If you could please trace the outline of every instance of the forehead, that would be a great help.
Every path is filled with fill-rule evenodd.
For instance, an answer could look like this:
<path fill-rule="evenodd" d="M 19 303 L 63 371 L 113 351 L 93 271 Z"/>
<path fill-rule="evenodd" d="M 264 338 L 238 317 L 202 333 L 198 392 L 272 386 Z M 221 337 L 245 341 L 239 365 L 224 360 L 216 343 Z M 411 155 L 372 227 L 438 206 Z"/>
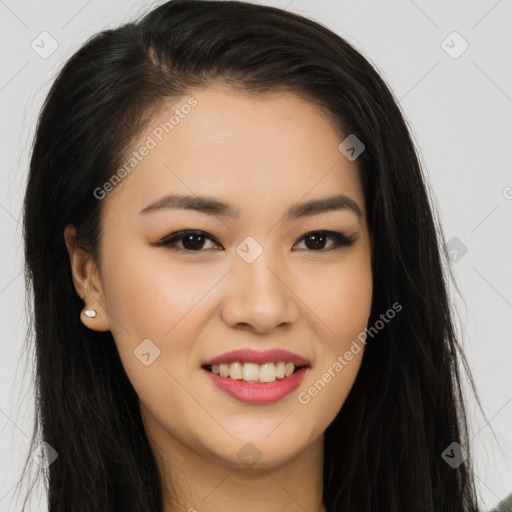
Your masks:
<path fill-rule="evenodd" d="M 294 93 L 283 92 L 260 95 L 246 94 L 225 86 L 215 86 L 190 91 L 187 95 L 168 103 L 152 115 L 144 130 L 127 151 L 122 180 L 107 196 L 108 208 L 142 208 L 167 193 L 217 196 L 241 207 L 241 216 L 245 208 L 278 205 L 342 192 L 356 200 L 364 215 L 364 200 L 356 162 L 350 161 L 337 149 L 345 136 L 338 128 L 334 115 L 322 107 Z"/>

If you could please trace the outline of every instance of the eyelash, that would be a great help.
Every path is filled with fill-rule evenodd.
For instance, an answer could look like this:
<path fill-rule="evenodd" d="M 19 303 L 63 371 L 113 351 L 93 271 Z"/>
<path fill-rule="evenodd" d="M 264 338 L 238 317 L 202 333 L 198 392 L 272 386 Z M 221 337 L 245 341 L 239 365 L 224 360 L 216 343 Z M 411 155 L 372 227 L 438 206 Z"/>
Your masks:
<path fill-rule="evenodd" d="M 215 238 L 200 230 L 183 230 L 171 234 L 154 245 L 162 246 L 179 253 L 185 253 L 204 252 L 204 249 L 194 250 L 182 249 L 175 246 L 176 241 L 183 239 L 186 235 L 193 234 L 203 236 L 203 237 L 212 241 L 218 245 L 220 245 L 215 239 Z M 309 250 L 313 252 L 324 252 L 340 248 L 345 246 L 348 247 L 352 245 L 357 239 L 353 237 L 348 237 L 340 233 L 333 231 L 320 230 L 318 231 L 311 231 L 302 236 L 299 240 L 300 241 L 311 235 L 317 234 L 321 234 L 334 239 L 335 240 L 335 244 L 327 249 Z"/>

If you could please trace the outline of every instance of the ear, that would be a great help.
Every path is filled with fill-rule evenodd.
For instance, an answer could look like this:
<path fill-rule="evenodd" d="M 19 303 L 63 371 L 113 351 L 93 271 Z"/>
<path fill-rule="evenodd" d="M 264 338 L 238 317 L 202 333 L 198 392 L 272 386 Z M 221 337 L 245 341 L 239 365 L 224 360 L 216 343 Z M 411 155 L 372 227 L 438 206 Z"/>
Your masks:
<path fill-rule="evenodd" d="M 85 306 L 80 315 L 80 319 L 85 326 L 93 330 L 100 331 L 109 331 L 109 322 L 106 310 L 103 304 L 105 304 L 103 292 L 100 277 L 92 257 L 90 253 L 78 247 L 76 241 L 76 229 L 74 225 L 70 224 L 65 227 L 64 233 L 64 237 L 70 261 L 73 282 L 75 289 L 84 302 Z M 95 310 L 97 315 L 93 318 L 87 317 L 84 313 L 85 310 Z"/>

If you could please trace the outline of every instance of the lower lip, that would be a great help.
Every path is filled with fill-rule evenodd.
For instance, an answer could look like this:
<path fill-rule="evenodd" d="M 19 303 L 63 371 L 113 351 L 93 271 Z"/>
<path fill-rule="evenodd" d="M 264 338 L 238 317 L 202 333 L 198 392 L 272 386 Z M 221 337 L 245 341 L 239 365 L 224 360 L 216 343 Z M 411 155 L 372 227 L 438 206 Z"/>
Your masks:
<path fill-rule="evenodd" d="M 207 370 L 203 369 L 216 386 L 234 398 L 242 402 L 253 404 L 267 404 L 277 402 L 295 390 L 300 385 L 304 378 L 308 367 L 302 367 L 289 377 L 270 383 L 252 383 L 241 380 L 235 380 L 230 378 L 222 377 Z"/>

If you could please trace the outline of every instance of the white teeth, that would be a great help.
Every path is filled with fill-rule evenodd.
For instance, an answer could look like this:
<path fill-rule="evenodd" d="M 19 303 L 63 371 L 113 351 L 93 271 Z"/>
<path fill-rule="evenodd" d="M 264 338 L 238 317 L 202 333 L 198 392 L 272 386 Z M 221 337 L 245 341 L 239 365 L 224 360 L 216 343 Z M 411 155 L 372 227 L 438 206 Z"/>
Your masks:
<path fill-rule="evenodd" d="M 276 369 L 274 363 L 267 363 L 262 365 L 261 364 L 259 371 L 259 378 L 260 382 L 271 382 L 275 381 L 277 376 L 276 373 Z"/>
<path fill-rule="evenodd" d="M 228 377 L 229 375 L 229 365 L 225 364 L 220 364 L 220 376 L 224 377 Z"/>
<path fill-rule="evenodd" d="M 294 364 L 292 363 L 287 363 L 285 369 L 285 373 L 286 377 L 288 377 L 292 375 L 294 370 Z"/>
<path fill-rule="evenodd" d="M 240 380 L 243 378 L 243 368 L 242 364 L 238 362 L 231 363 L 229 375 L 231 379 Z"/>
<path fill-rule="evenodd" d="M 289 377 L 293 374 L 296 367 L 293 362 L 280 362 L 274 363 L 272 362 L 261 365 L 254 363 L 246 363 L 234 362 L 230 364 L 224 363 L 210 366 L 212 373 L 224 377 L 228 377 L 235 380 L 243 380 L 247 382 L 259 382 L 266 383 Z"/>
<path fill-rule="evenodd" d="M 276 366 L 276 377 L 281 379 L 284 378 L 285 374 L 285 366 L 286 366 L 284 362 L 278 362 Z"/>
<path fill-rule="evenodd" d="M 256 382 L 259 378 L 259 365 L 254 363 L 244 363 L 243 368 L 243 380 L 247 382 Z"/>

